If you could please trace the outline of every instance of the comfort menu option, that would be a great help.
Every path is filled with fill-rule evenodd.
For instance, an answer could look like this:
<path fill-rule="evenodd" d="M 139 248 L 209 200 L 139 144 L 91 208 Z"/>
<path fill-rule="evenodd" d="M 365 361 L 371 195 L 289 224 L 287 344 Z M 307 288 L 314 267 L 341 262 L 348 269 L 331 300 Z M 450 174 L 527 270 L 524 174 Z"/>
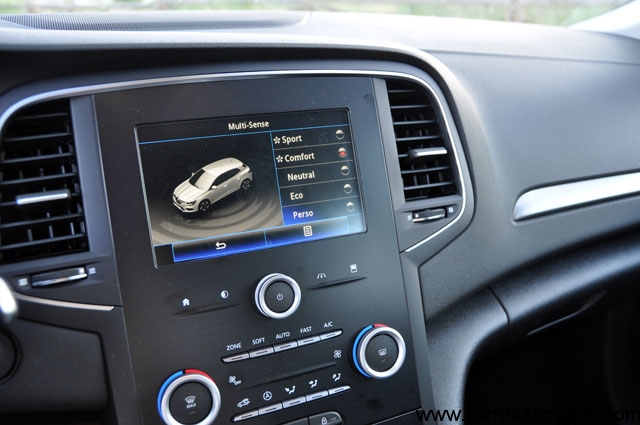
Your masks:
<path fill-rule="evenodd" d="M 140 125 L 136 129 L 149 223 L 152 235 L 156 264 L 161 265 L 240 253 L 366 231 L 357 166 L 347 108 L 330 110 L 297 112 Z"/>

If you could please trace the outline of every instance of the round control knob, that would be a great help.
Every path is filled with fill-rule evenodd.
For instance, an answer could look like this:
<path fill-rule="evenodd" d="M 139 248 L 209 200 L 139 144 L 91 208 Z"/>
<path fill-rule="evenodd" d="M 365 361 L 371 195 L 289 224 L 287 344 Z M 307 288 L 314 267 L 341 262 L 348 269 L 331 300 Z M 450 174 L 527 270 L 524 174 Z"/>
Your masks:
<path fill-rule="evenodd" d="M 220 392 L 211 377 L 201 371 L 192 369 L 175 373 L 166 380 L 159 391 L 157 402 L 158 411 L 164 422 L 168 425 L 209 425 L 213 423 L 219 413 L 221 404 Z"/>
<path fill-rule="evenodd" d="M 300 287 L 295 280 L 288 276 L 279 273 L 276 273 L 265 276 L 258 284 L 255 291 L 255 302 L 258 309 L 263 315 L 270 318 L 280 319 L 288 317 L 294 313 L 300 305 L 301 295 Z"/>
<path fill-rule="evenodd" d="M 388 326 L 381 324 L 369 325 L 361 331 L 356 338 L 353 349 L 353 359 L 356 367 L 359 372 L 366 377 L 380 379 L 389 377 L 393 375 L 400 369 L 404 362 L 406 355 L 406 346 L 403 338 L 399 332 Z"/>

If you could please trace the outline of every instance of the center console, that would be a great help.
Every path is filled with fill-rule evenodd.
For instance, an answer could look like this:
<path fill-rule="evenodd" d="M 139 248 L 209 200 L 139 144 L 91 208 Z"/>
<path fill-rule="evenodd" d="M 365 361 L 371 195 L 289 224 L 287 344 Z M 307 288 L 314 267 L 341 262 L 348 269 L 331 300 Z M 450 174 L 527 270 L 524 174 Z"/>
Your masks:
<path fill-rule="evenodd" d="M 375 87 L 381 80 L 372 74 L 321 75 L 255 73 L 213 77 L 201 82 L 162 81 L 153 86 L 118 90 L 94 95 L 98 128 L 133 372 L 145 424 L 200 424 L 223 423 L 320 425 L 419 422 L 416 412 L 421 406 L 413 341 L 385 161 Z"/>

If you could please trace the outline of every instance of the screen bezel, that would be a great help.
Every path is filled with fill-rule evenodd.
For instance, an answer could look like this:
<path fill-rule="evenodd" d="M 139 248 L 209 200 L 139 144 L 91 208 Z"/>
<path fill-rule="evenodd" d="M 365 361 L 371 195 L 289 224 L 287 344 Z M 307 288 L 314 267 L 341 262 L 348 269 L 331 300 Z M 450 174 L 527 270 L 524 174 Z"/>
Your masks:
<path fill-rule="evenodd" d="M 226 79 L 224 74 L 210 81 L 135 88 L 94 95 L 107 192 L 114 231 L 114 241 L 119 252 L 127 252 L 127 261 L 135 259 L 135 268 L 150 271 L 148 265 L 157 270 L 166 270 L 160 276 L 180 274 L 185 266 L 191 271 L 212 262 L 216 264 L 223 260 L 228 264 L 238 264 L 280 258 L 294 246 L 293 252 L 299 252 L 298 245 L 286 246 L 244 254 L 183 263 L 159 268 L 155 265 L 139 168 L 134 126 L 139 123 L 197 120 L 218 116 L 239 116 L 308 109 L 311 103 L 315 109 L 349 108 L 351 127 L 360 175 L 360 185 L 367 228 L 365 233 L 321 240 L 306 245 L 303 252 L 312 247 L 325 251 L 334 245 L 326 241 L 335 241 L 355 252 L 380 239 L 379 233 L 394 232 L 393 250 L 397 252 L 394 228 L 388 226 L 392 210 L 374 89 L 375 77 L 370 75 L 309 75 L 292 73 L 288 75 L 258 73 Z M 288 93 L 272 103 L 264 101 L 265 96 Z M 235 93 L 232 103 L 220 102 L 221 97 L 228 97 Z M 163 100 L 172 99 L 169 106 Z"/>

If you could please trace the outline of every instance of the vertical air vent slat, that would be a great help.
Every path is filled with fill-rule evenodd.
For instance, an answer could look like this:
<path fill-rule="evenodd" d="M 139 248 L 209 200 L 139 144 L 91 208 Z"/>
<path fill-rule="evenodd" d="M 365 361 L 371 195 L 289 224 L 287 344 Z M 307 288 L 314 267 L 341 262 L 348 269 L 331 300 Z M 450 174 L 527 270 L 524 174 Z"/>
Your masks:
<path fill-rule="evenodd" d="M 444 137 L 439 118 L 435 110 L 432 95 L 423 87 L 413 82 L 397 79 L 389 79 L 387 83 L 387 87 L 404 190 L 405 202 L 429 199 L 458 194 L 458 188 L 453 167 L 453 160 L 448 139 Z"/>
<path fill-rule="evenodd" d="M 7 120 L 0 136 L 0 264 L 60 255 L 88 250 L 88 244 L 72 128 L 69 99 L 41 103 L 19 111 Z"/>

